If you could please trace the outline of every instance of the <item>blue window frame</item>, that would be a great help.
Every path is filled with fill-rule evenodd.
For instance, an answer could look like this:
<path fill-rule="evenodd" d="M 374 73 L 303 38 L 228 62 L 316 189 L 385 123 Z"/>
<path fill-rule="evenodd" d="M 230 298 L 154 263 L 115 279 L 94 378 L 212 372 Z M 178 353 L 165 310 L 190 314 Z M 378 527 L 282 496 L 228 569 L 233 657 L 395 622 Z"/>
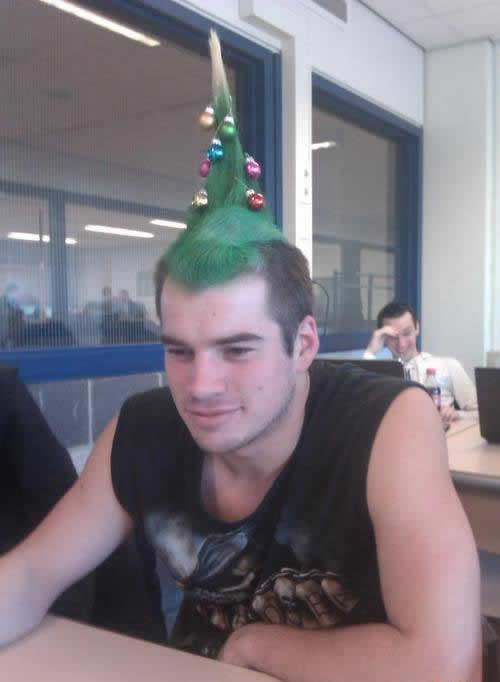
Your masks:
<path fill-rule="evenodd" d="M 395 175 L 396 180 L 395 193 L 395 223 L 396 227 L 394 248 L 395 262 L 395 298 L 409 303 L 420 313 L 421 231 L 422 180 L 422 130 L 399 117 L 325 79 L 317 74 L 313 74 L 313 105 L 326 112 L 395 143 L 396 152 Z M 353 328 L 351 332 L 331 333 L 326 332 L 321 335 L 321 352 L 359 349 L 365 347 L 372 332 Z"/>
<path fill-rule="evenodd" d="M 131 0 L 85 0 L 81 3 L 143 30 L 152 29 L 156 35 L 203 55 L 208 55 L 207 37 L 209 28 L 216 28 L 222 43 L 226 62 L 238 71 L 238 113 L 242 126 L 244 147 L 263 163 L 262 183 L 268 202 L 278 225 L 282 223 L 281 187 L 281 57 L 218 24 L 169 0 L 162 2 L 161 11 L 144 3 Z M 28 382 L 129 374 L 163 370 L 163 349 L 159 343 L 86 347 L 67 347 L 24 350 L 0 351 L 0 363 L 18 366 L 24 380 Z M 68 272 L 64 244 L 64 207 L 66 202 L 140 214 L 146 216 L 162 217 L 158 208 L 110 199 L 104 196 L 91 196 L 14 182 L 0 181 L 0 191 L 19 196 L 28 195 L 46 200 L 50 216 L 52 247 L 58 250 L 51 273 L 51 282 L 54 293 L 53 304 L 55 308 L 67 309 Z M 166 218 L 176 218 L 170 209 Z"/>

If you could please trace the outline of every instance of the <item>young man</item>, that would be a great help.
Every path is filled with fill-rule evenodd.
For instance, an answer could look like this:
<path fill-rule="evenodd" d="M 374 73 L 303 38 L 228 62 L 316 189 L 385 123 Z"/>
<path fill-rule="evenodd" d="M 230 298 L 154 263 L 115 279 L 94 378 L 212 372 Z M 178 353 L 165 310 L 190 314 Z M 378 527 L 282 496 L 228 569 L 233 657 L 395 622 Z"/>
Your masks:
<path fill-rule="evenodd" d="M 161 259 L 156 272 L 156 295 L 163 331 L 169 387 L 130 398 L 101 436 L 80 479 L 53 512 L 27 540 L 0 562 L 0 641 L 10 641 L 38 623 L 57 592 L 105 558 L 134 526 L 143 530 L 152 596 L 169 644 L 260 671 L 291 682 L 333 680 L 481 680 L 478 564 L 472 535 L 450 479 L 442 430 L 431 401 L 421 388 L 347 367 L 337 369 L 314 360 L 319 343 L 312 311 L 312 291 L 307 262 L 299 250 L 285 242 L 264 213 L 246 207 L 250 182 L 240 171 L 245 161 L 236 140 L 228 137 L 224 150 L 232 170 L 214 167 L 207 183 L 207 196 L 193 205 L 187 229 Z M 219 126 L 229 115 L 229 98 L 220 96 L 216 80 L 214 113 Z M 216 70 L 220 61 L 212 44 Z"/>
<path fill-rule="evenodd" d="M 442 417 L 445 422 L 451 421 L 457 416 L 454 407 L 455 402 L 461 410 L 477 410 L 477 397 L 475 387 L 462 366 L 454 357 L 437 357 L 425 352 L 419 352 L 417 348 L 417 340 L 420 330 L 415 311 L 407 304 L 396 302 L 391 302 L 382 308 L 377 317 L 377 328 L 373 333 L 372 337 L 363 357 L 369 359 L 374 359 L 379 352 L 385 347 L 389 349 L 395 359 L 400 359 L 403 363 L 409 378 L 421 384 L 425 382 L 427 368 L 434 368 L 441 388 L 442 410 Z"/>

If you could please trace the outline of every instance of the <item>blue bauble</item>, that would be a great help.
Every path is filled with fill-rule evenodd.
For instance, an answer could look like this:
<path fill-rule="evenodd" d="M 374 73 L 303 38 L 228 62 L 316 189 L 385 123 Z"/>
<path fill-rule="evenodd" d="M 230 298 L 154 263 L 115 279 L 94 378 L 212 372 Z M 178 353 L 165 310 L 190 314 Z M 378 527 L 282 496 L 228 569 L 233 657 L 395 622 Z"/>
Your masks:
<path fill-rule="evenodd" d="M 207 152 L 207 156 L 210 161 L 215 162 L 221 160 L 224 156 L 224 150 L 222 145 L 216 144 L 211 144 Z"/>

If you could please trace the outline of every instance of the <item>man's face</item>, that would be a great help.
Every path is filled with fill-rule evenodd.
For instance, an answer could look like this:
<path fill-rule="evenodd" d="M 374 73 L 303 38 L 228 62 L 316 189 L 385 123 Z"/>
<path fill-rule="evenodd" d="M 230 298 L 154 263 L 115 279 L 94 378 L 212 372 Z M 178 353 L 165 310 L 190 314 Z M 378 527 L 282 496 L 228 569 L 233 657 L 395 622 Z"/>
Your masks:
<path fill-rule="evenodd" d="M 405 362 L 409 361 L 418 354 L 416 344 L 419 331 L 419 327 L 418 322 L 415 326 L 411 313 L 407 312 L 397 318 L 384 318 L 383 322 L 383 326 L 390 326 L 395 333 L 395 337 L 386 336 L 386 343 L 387 346 L 395 358 L 400 358 Z"/>
<path fill-rule="evenodd" d="M 250 453 L 252 447 L 281 430 L 290 428 L 290 411 L 296 403 L 296 389 L 298 373 L 304 381 L 304 360 L 299 358 L 298 339 L 292 357 L 286 354 L 279 325 L 270 316 L 267 303 L 267 285 L 261 277 L 245 276 L 226 284 L 209 288 L 200 292 L 194 292 L 167 278 L 163 289 L 161 303 L 163 333 L 166 351 L 165 364 L 170 387 L 177 409 L 192 435 L 202 449 L 211 453 L 230 453 L 244 450 Z"/>

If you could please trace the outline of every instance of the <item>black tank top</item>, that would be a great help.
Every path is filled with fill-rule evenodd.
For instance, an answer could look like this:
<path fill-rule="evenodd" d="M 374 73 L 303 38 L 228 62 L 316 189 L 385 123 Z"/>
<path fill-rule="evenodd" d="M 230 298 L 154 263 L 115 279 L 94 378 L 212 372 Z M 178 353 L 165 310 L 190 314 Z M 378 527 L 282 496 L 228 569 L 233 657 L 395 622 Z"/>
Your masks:
<path fill-rule="evenodd" d="M 326 361 L 315 361 L 310 369 L 311 383 L 302 433 L 289 461 L 257 510 L 249 517 L 236 523 L 224 523 L 208 515 L 201 506 L 200 487 L 203 455 L 179 415 L 167 388 L 136 395 L 126 401 L 121 411 L 113 445 L 111 465 L 113 486 L 118 500 L 137 523 L 141 534 L 149 590 L 169 644 L 194 652 L 214 657 L 230 631 L 247 623 L 263 621 L 313 628 L 382 621 L 386 619 L 379 582 L 374 533 L 367 506 L 366 482 L 369 459 L 377 429 L 392 400 L 411 384 L 364 371 L 351 365 L 333 367 Z"/>

